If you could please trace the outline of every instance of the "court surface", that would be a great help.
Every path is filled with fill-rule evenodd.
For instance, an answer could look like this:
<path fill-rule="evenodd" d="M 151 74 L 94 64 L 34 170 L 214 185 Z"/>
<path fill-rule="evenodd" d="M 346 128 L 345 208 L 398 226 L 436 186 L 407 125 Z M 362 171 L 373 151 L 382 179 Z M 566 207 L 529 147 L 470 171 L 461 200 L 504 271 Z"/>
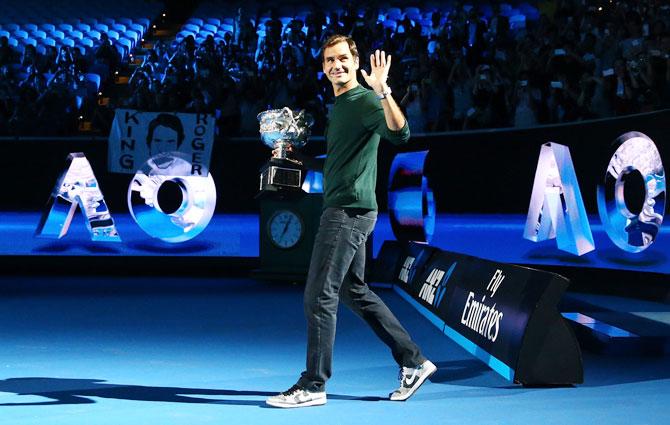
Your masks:
<path fill-rule="evenodd" d="M 62 277 L 0 277 L 0 339 L 0 424 L 318 424 L 562 424 L 569 423 L 646 424 L 665 423 L 670 415 L 670 358 L 666 356 L 639 356 L 584 353 L 585 383 L 572 388 L 525 388 L 509 383 L 450 340 L 391 289 L 377 290 L 439 370 L 411 400 L 401 403 L 384 400 L 397 383 L 397 367 L 388 351 L 363 322 L 344 308 L 340 309 L 332 380 L 328 384 L 328 402 L 325 406 L 291 410 L 268 408 L 263 403 L 268 395 L 290 388 L 304 366 L 305 326 L 302 311 L 302 289 L 300 285 L 227 278 L 126 277 L 118 279 L 80 276 Z"/>

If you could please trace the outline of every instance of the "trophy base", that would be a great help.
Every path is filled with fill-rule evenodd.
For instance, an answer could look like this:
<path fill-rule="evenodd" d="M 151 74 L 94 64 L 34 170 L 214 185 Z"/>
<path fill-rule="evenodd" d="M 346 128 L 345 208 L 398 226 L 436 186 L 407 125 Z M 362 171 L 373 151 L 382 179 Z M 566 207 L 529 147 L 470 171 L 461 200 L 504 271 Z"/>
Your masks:
<path fill-rule="evenodd" d="M 303 192 L 301 188 L 302 184 L 302 169 L 298 168 L 292 161 L 272 158 L 261 170 L 259 191 L 262 192 L 256 197 L 261 196 L 265 193 L 272 193 L 277 192 L 288 193 L 295 192 L 299 193 Z"/>

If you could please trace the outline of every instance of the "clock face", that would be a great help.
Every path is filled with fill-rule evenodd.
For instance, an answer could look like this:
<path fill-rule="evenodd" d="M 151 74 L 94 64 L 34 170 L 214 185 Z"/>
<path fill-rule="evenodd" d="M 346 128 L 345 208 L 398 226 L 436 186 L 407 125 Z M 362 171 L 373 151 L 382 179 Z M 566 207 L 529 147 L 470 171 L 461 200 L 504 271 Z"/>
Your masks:
<path fill-rule="evenodd" d="M 268 228 L 267 228 L 271 241 L 278 247 L 286 249 L 293 247 L 301 240 L 303 232 L 303 223 L 300 217 L 294 212 L 287 210 L 277 210 L 272 216 L 268 222 Z"/>

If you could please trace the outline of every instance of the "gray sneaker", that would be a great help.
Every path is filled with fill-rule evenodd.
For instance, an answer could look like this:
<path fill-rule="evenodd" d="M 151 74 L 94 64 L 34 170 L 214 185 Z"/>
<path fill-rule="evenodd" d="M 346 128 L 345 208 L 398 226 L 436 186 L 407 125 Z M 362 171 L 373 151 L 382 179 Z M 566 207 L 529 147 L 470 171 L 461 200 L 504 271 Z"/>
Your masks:
<path fill-rule="evenodd" d="M 292 408 L 325 405 L 327 400 L 325 392 L 315 392 L 309 391 L 296 384 L 286 391 L 266 399 L 266 404 L 274 407 L 285 408 Z"/>
<path fill-rule="evenodd" d="M 402 367 L 399 374 L 400 387 L 394 391 L 389 396 L 390 400 L 397 401 L 404 401 L 411 397 L 426 380 L 436 372 L 437 368 L 433 363 L 427 360 L 415 368 Z"/>

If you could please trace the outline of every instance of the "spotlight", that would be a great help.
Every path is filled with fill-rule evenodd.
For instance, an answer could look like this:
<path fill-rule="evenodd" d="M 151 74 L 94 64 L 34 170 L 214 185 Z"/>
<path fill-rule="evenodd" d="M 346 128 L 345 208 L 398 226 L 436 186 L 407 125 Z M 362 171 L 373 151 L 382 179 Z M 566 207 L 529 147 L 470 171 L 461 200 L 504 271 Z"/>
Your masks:
<path fill-rule="evenodd" d="M 164 13 L 163 12 L 162 17 L 166 17 L 166 13 Z"/>
<path fill-rule="evenodd" d="M 99 92 L 98 95 L 101 96 L 104 94 L 101 92 Z"/>
<path fill-rule="evenodd" d="M 153 28 L 155 29 L 157 27 L 154 23 Z"/>

